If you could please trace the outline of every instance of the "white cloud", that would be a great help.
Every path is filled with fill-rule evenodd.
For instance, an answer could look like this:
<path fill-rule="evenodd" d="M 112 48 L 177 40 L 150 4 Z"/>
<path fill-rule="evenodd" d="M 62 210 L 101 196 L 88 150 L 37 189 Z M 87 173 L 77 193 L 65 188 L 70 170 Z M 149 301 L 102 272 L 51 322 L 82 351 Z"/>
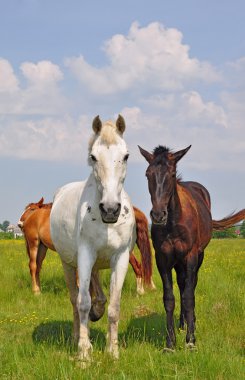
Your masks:
<path fill-rule="evenodd" d="M 68 116 L 61 118 L 46 117 L 38 120 L 30 119 L 22 121 L 10 120 L 7 118 L 0 126 L 0 151 L 2 155 L 7 156 L 16 157 L 24 159 L 36 159 L 52 161 L 70 161 L 86 159 L 87 155 L 87 146 L 90 134 L 92 133 L 91 121 L 85 116 L 75 119 Z"/>
<path fill-rule="evenodd" d="M 165 120 L 174 120 L 174 124 L 191 125 L 210 125 L 212 128 L 215 124 L 223 127 L 227 127 L 227 116 L 223 107 L 211 101 L 205 102 L 199 92 L 195 91 L 190 91 L 186 92 L 181 92 L 164 95 L 158 95 L 142 100 L 143 104 L 149 106 L 157 112 L 164 113 Z"/>
<path fill-rule="evenodd" d="M 204 102 L 200 94 L 194 90 L 190 92 L 181 94 L 181 99 L 182 103 L 180 113 L 181 111 L 181 117 L 183 120 L 183 122 L 193 122 L 199 125 L 204 124 L 214 126 L 214 124 L 220 126 L 227 127 L 227 117 L 225 112 L 223 108 L 210 101 Z"/>
<path fill-rule="evenodd" d="M 115 35 L 104 44 L 104 50 L 110 63 L 106 66 L 101 68 L 94 67 L 85 61 L 83 56 L 70 58 L 66 60 L 66 65 L 70 68 L 81 83 L 86 86 L 88 90 L 98 94 L 109 94 L 126 90 L 141 86 L 147 86 L 148 89 L 169 90 L 178 90 L 183 89 L 186 84 L 198 81 L 202 81 L 208 83 L 215 82 L 220 80 L 220 75 L 209 63 L 200 61 L 195 58 L 191 58 L 189 54 L 189 47 L 182 43 L 182 33 L 176 29 L 168 29 L 159 23 L 155 22 L 145 27 L 140 28 L 137 23 L 133 23 L 127 36 L 121 35 Z"/>
<path fill-rule="evenodd" d="M 142 28 L 135 22 L 130 29 L 128 35 L 115 35 L 104 44 L 104 50 L 109 62 L 106 67 L 96 67 L 89 64 L 84 57 L 66 59 L 66 65 L 74 72 L 76 77 L 83 85 L 79 94 L 70 94 L 71 85 L 67 80 L 66 72 L 50 61 L 24 62 L 20 67 L 22 75 L 18 78 L 9 62 L 5 60 L 0 60 L 0 155 L 34 159 L 65 160 L 76 160 L 81 155 L 85 159 L 87 152 L 87 143 L 93 116 L 98 113 L 107 112 L 106 118 L 115 117 L 120 110 L 126 121 L 127 126 L 125 137 L 131 152 L 131 162 L 141 160 L 137 146 L 138 144 L 150 150 L 160 143 L 179 150 L 192 143 L 191 158 L 188 165 L 202 169 L 235 167 L 235 160 L 244 161 L 245 144 L 244 111 L 245 94 L 241 78 L 245 77 L 245 57 L 224 66 L 222 76 L 226 80 L 220 81 L 221 76 L 211 64 L 190 57 L 190 48 L 182 42 L 182 33 L 176 29 L 169 29 L 158 23 L 152 23 Z M 71 114 L 71 105 L 75 104 L 74 109 L 76 116 Z M 231 157 L 227 165 L 227 151 Z M 80 104 L 84 107 L 81 111 Z"/>
<path fill-rule="evenodd" d="M 27 81 L 27 84 L 21 86 L 19 81 L 14 72 L 10 63 L 6 60 L 0 60 L 0 114 L 26 115 L 43 114 L 49 115 L 50 114 L 63 113 L 64 108 L 68 108 L 68 102 L 62 94 L 58 84 L 63 78 L 63 74 L 60 68 L 56 65 L 49 61 L 41 61 L 36 64 L 29 62 L 24 62 L 20 67 L 23 74 Z"/>
<path fill-rule="evenodd" d="M 0 59 L 0 93 L 12 93 L 18 91 L 19 82 L 15 75 L 12 67 L 10 63 L 5 59 Z"/>
<path fill-rule="evenodd" d="M 24 76 L 27 78 L 31 85 L 36 86 L 42 86 L 40 87 L 47 86 L 51 86 L 55 84 L 59 81 L 63 79 L 63 74 L 58 66 L 49 61 L 41 61 L 36 64 L 35 64 L 31 62 L 24 62 L 21 66 L 21 70 Z"/>

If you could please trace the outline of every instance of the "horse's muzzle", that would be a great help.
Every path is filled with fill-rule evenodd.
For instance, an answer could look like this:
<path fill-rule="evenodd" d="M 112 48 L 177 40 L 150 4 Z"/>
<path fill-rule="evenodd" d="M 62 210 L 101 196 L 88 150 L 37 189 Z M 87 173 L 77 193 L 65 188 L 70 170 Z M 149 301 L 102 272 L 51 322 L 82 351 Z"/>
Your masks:
<path fill-rule="evenodd" d="M 119 203 L 114 204 L 116 205 L 107 205 L 103 203 L 100 203 L 99 206 L 102 219 L 103 222 L 106 223 L 116 223 L 120 214 L 121 208 L 121 204 Z"/>
<path fill-rule="evenodd" d="M 165 225 L 167 224 L 168 214 L 167 210 L 154 211 L 153 208 L 150 213 L 150 216 L 153 224 L 160 225 L 166 226 Z"/>

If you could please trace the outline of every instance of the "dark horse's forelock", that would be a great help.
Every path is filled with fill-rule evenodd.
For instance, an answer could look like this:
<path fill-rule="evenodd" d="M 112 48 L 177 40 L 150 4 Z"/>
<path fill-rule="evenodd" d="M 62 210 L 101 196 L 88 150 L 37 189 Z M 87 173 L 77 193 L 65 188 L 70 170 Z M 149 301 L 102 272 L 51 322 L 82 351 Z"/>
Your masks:
<path fill-rule="evenodd" d="M 153 153 L 154 157 L 156 157 L 160 155 L 162 155 L 166 156 L 171 152 L 169 148 L 168 147 L 159 145 L 159 146 L 154 149 Z"/>

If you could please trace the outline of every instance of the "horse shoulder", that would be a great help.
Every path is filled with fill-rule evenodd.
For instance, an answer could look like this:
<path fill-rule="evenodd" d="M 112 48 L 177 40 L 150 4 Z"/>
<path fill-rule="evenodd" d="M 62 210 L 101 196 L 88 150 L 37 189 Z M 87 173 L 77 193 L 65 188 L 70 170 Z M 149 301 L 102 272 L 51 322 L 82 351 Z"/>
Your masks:
<path fill-rule="evenodd" d="M 50 216 L 50 224 L 51 238 L 55 248 L 61 255 L 63 251 L 63 259 L 66 259 L 67 252 L 69 252 L 69 256 L 68 260 L 71 261 L 75 257 L 77 250 L 77 227 L 78 219 L 77 217 L 79 204 L 81 196 L 84 186 L 84 182 L 74 182 L 66 185 L 61 188 L 56 192 Z"/>

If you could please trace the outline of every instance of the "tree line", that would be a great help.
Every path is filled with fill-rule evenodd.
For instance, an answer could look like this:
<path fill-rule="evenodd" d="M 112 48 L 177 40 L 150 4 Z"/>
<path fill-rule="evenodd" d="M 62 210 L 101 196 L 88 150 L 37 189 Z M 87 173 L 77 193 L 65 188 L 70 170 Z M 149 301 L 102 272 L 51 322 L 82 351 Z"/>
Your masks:
<path fill-rule="evenodd" d="M 7 229 L 10 224 L 10 222 L 6 220 L 1 223 L 0 224 L 0 229 L 5 232 L 6 232 Z"/>

